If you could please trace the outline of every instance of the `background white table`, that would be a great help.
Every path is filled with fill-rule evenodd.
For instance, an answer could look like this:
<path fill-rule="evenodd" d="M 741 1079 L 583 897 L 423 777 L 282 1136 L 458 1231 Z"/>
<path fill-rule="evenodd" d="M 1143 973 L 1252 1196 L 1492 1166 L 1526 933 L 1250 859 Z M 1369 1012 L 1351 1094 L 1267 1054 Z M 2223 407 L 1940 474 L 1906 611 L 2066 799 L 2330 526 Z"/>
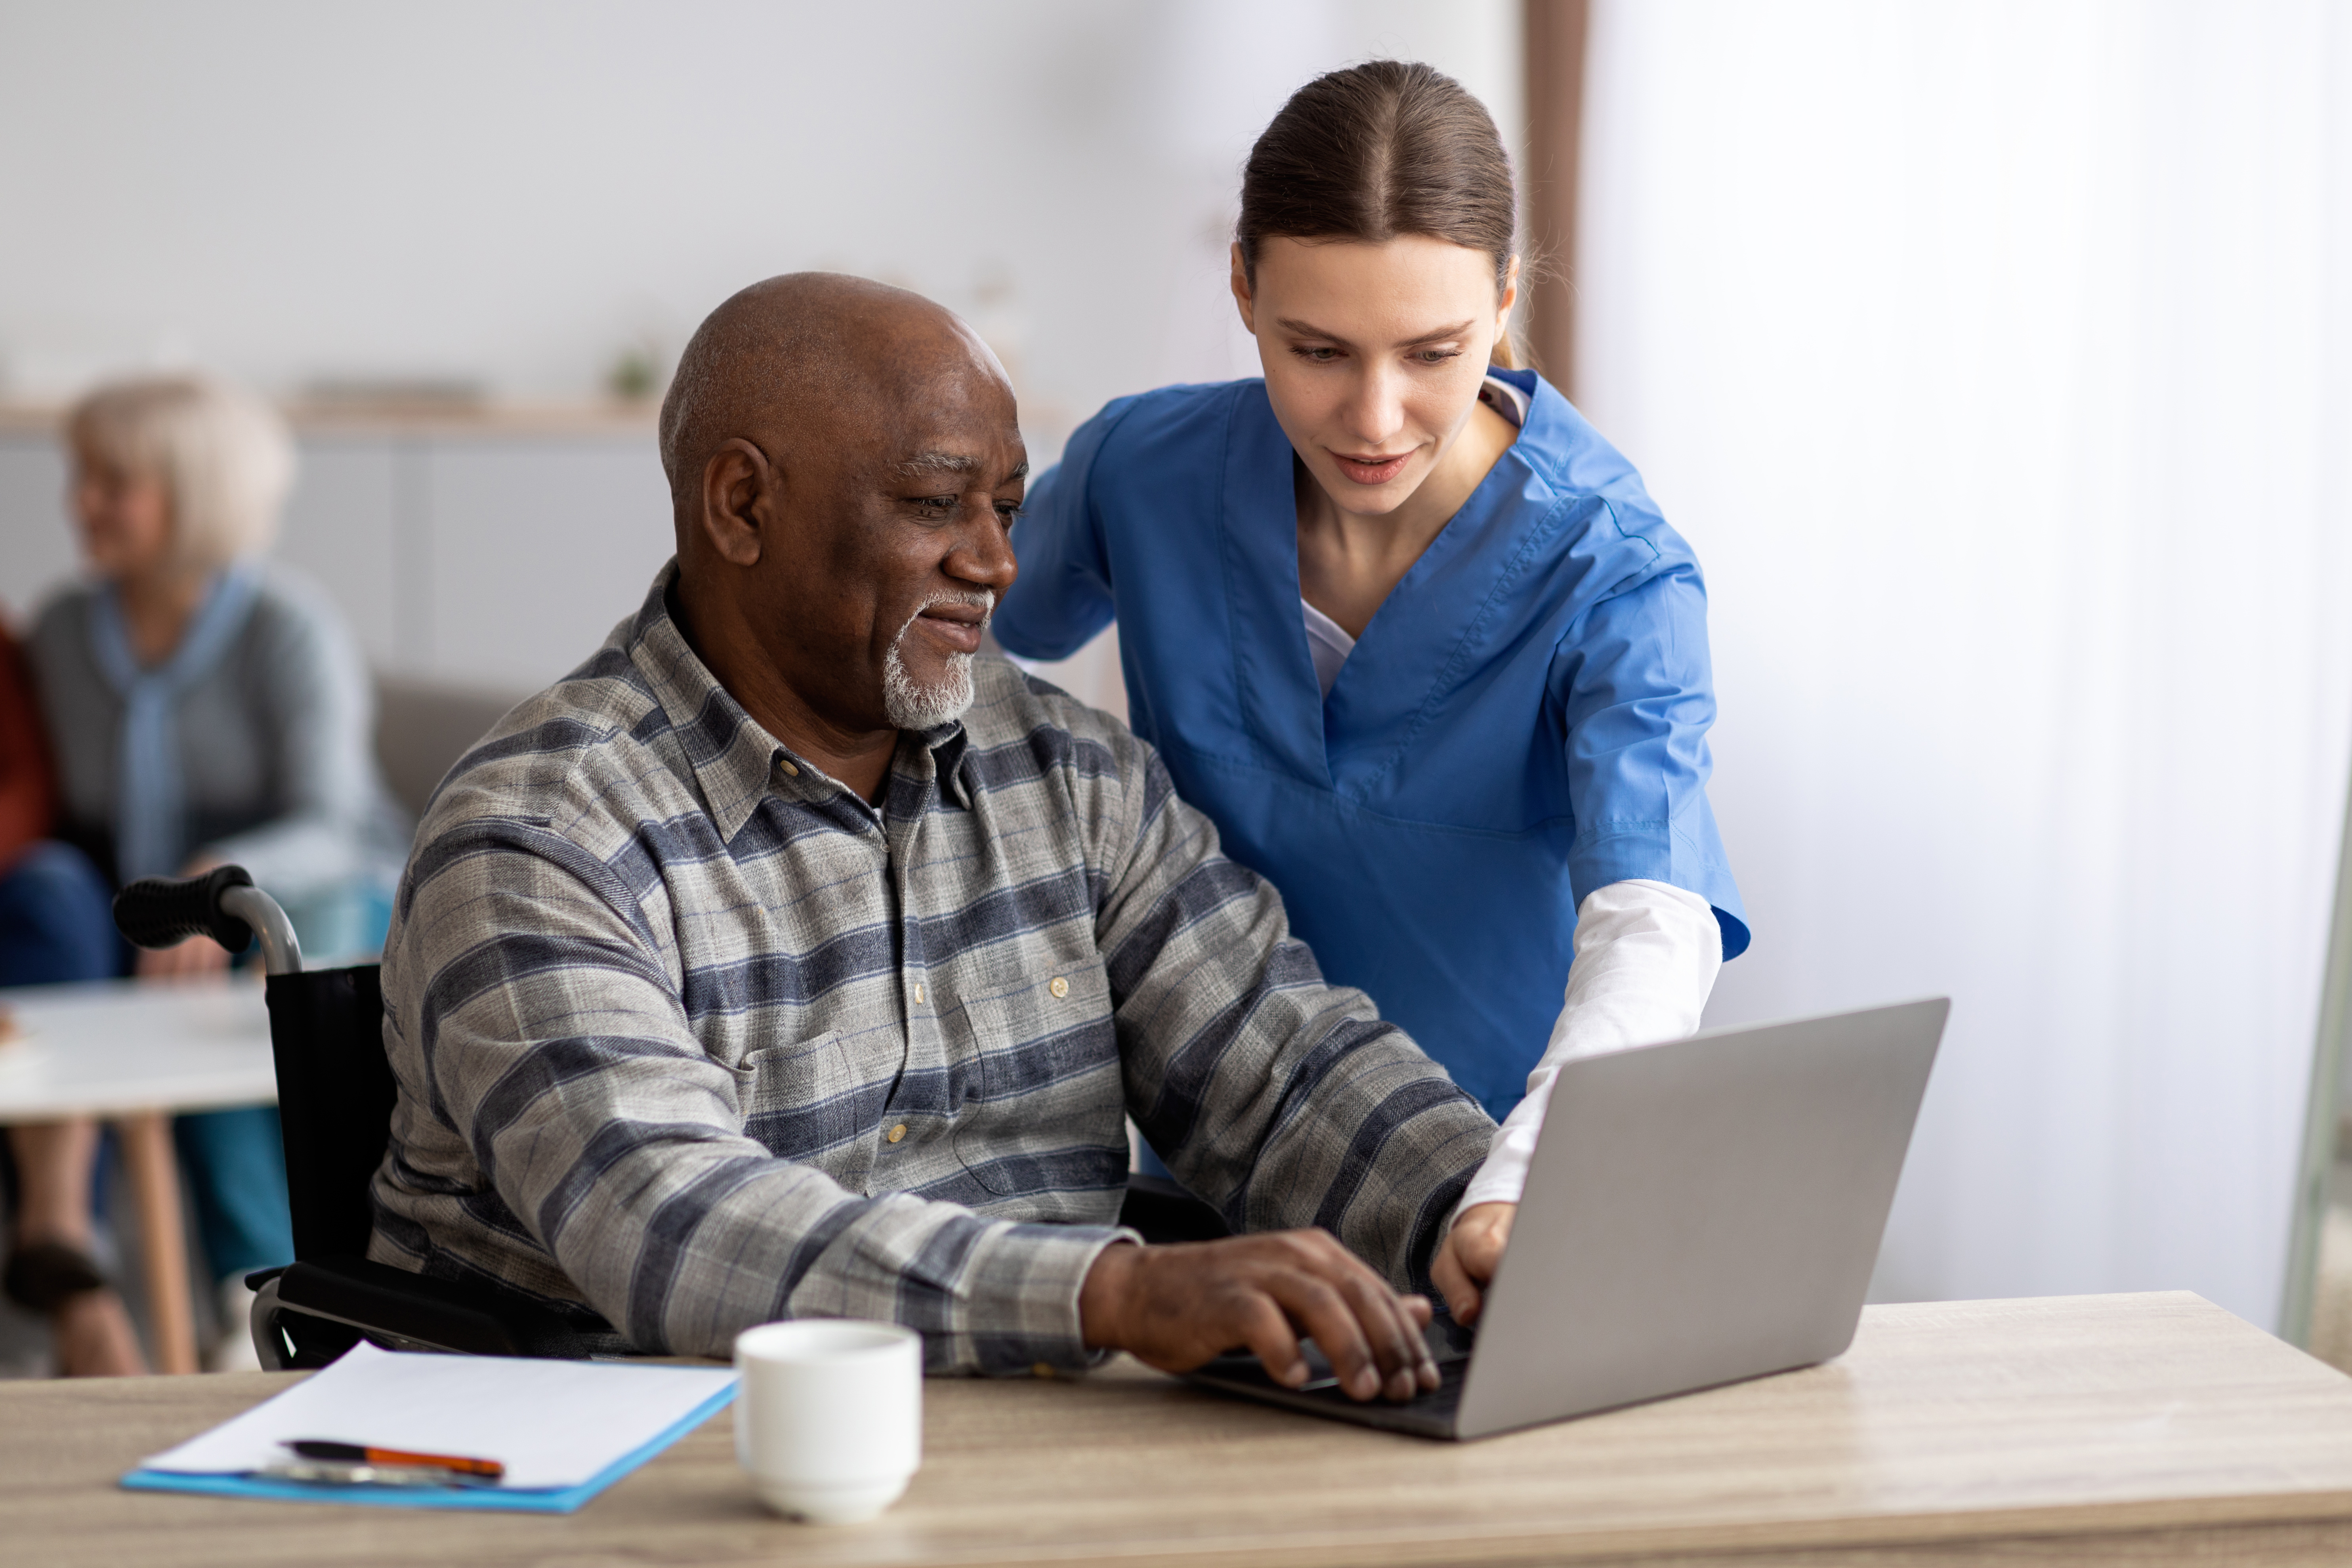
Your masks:
<path fill-rule="evenodd" d="M 26 1037 L 0 1049 L 0 1126 L 87 1116 L 116 1126 L 135 1206 L 158 1367 L 167 1373 L 196 1370 L 193 1316 L 170 1116 L 183 1112 L 276 1102 L 277 1090 L 262 986 L 251 978 L 236 977 L 180 983 L 117 982 L 9 989 L 0 1000 Z"/>

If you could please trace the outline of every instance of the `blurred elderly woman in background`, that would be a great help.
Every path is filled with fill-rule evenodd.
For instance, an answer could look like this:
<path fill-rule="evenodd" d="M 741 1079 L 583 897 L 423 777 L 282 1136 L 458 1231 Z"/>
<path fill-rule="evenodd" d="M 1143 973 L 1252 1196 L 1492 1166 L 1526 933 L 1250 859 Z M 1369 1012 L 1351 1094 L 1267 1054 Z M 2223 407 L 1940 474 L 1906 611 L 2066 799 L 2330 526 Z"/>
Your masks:
<path fill-rule="evenodd" d="M 79 849 L 114 884 L 238 863 L 286 906 L 308 951 L 331 953 L 379 945 L 408 834 L 380 778 L 371 747 L 373 694 L 363 660 L 336 613 L 315 587 L 262 561 L 293 475 L 293 447 L 283 423 L 265 403 L 206 379 L 174 377 L 131 381 L 98 390 L 72 410 L 65 433 L 73 464 L 72 505 L 89 581 L 59 594 L 40 613 L 26 647 L 57 766 L 59 837 Z M 89 1254 L 94 1128 L 73 1121 L 12 1131 L 26 1199 L 6 1279 L 9 1295 L 50 1313 L 68 1373 L 132 1372 L 142 1364 L 127 1318 Z M 244 1273 L 292 1258 L 277 1112 L 259 1108 L 180 1117 L 174 1129 L 205 1251 L 220 1289 L 227 1359 L 251 1356 L 244 1330 Z M 206 938 L 136 957 L 141 976 L 191 976 L 224 968 L 228 957 Z"/>

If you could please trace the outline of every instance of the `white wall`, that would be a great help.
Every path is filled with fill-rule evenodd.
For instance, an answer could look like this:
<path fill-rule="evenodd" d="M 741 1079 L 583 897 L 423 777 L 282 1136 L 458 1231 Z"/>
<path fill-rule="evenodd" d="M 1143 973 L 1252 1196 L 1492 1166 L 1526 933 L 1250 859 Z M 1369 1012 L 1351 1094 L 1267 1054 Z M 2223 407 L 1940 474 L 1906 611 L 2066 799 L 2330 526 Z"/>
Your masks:
<path fill-rule="evenodd" d="M 648 332 L 672 353 L 704 313 L 734 288 L 781 270 L 831 266 L 904 281 L 973 315 L 1018 362 L 1049 439 L 1110 396 L 1165 381 L 1235 373 L 1222 275 L 1237 170 L 1250 140 L 1287 93 L 1319 70 L 1382 52 L 1426 58 L 1461 75 L 1511 128 L 1519 124 L 1516 5 L 1509 0 L 1328 4 L 1312 0 L 841 5 L 743 0 L 321 5 L 293 0 L 10 2 L 0 11 L 0 359 L 17 395 L 67 392 L 102 369 L 152 359 L 193 359 L 280 390 L 320 375 L 438 373 L 480 377 L 509 395 L 586 395 L 619 350 Z"/>
<path fill-rule="evenodd" d="M 1871 0 L 1609 0 L 1596 7 L 1579 369 L 1588 413 L 1628 451 L 1707 567 L 1721 710 L 1713 796 L 1754 923 L 1754 948 L 1725 969 L 1709 1021 L 1734 1023 L 1945 991 L 1955 1009 L 1883 1259 L 1880 1289 L 1901 1298 L 2190 1288 L 2259 1322 L 2275 1321 L 2352 732 L 2352 20 L 2341 5 L 2187 0 L 1886 6 Z"/>
<path fill-rule="evenodd" d="M 751 0 L 318 5 L 295 0 L 87 0 L 69 5 L 0 2 L 0 395 L 55 399 L 122 368 L 197 363 L 284 394 L 322 378 L 454 375 L 510 398 L 591 397 L 617 354 L 646 340 L 667 358 L 718 300 L 755 279 L 801 268 L 843 268 L 908 284 L 968 314 L 1014 373 L 1034 459 L 1050 459 L 1072 426 L 1112 396 L 1160 384 L 1255 373 L 1224 288 L 1225 255 L 1241 159 L 1281 100 L 1318 71 L 1379 54 L 1427 58 L 1463 78 L 1513 136 L 1521 121 L 1516 0 L 1018 0 L 861 6 Z M 401 475 L 385 443 L 308 440 L 285 552 L 327 577 L 380 661 L 409 672 L 509 682 L 560 673 L 637 601 L 668 525 L 649 440 L 440 446 Z M 53 458 L 19 438 L 0 443 L 0 605 L 18 616 L 67 565 Z M 1100 644 L 1063 673 L 1074 689 L 1108 705 L 1118 698 L 1112 651 Z M 520 595 L 532 614 L 482 613 Z"/>

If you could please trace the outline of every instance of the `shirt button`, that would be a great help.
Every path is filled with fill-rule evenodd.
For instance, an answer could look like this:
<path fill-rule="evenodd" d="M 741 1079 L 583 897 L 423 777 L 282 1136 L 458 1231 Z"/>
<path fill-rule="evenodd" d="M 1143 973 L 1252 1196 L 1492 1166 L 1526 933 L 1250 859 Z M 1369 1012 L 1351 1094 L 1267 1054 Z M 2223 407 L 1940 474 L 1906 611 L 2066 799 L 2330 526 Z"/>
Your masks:
<path fill-rule="evenodd" d="M 795 777 L 799 776 L 800 771 L 796 765 L 788 759 L 779 759 L 779 767 L 787 776 Z"/>
<path fill-rule="evenodd" d="M 905 1124 L 901 1123 L 893 1126 L 887 1134 L 887 1141 L 891 1143 L 895 1144 L 900 1142 L 905 1136 L 908 1130 Z"/>
<path fill-rule="evenodd" d="M 1032 1371 L 1034 1377 L 1050 1379 L 1055 1375 L 1055 1369 L 1049 1363 L 1041 1361 L 1033 1364 Z"/>
<path fill-rule="evenodd" d="M 1070 988 L 1067 979 L 1058 975 L 1052 978 L 1048 986 L 1049 993 L 1057 1000 L 1067 997 Z"/>
<path fill-rule="evenodd" d="M 913 986 L 913 1001 L 919 1005 L 925 1003 L 925 988 L 919 982 Z"/>

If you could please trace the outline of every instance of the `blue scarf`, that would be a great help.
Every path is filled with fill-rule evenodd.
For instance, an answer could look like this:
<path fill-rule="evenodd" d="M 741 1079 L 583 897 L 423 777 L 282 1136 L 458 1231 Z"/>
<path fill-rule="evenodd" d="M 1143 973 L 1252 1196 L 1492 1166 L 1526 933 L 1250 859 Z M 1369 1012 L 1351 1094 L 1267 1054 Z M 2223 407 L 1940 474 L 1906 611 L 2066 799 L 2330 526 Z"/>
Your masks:
<path fill-rule="evenodd" d="M 259 572 L 252 563 L 239 563 L 219 574 L 170 657 L 153 668 L 142 668 L 132 650 L 116 590 L 108 584 L 97 595 L 91 623 L 91 648 L 101 674 L 124 703 L 118 758 L 115 843 L 116 874 L 124 884 L 143 877 L 178 875 L 192 847 L 186 843 L 188 823 L 176 710 L 179 698 L 211 672 L 244 626 L 259 586 Z"/>

